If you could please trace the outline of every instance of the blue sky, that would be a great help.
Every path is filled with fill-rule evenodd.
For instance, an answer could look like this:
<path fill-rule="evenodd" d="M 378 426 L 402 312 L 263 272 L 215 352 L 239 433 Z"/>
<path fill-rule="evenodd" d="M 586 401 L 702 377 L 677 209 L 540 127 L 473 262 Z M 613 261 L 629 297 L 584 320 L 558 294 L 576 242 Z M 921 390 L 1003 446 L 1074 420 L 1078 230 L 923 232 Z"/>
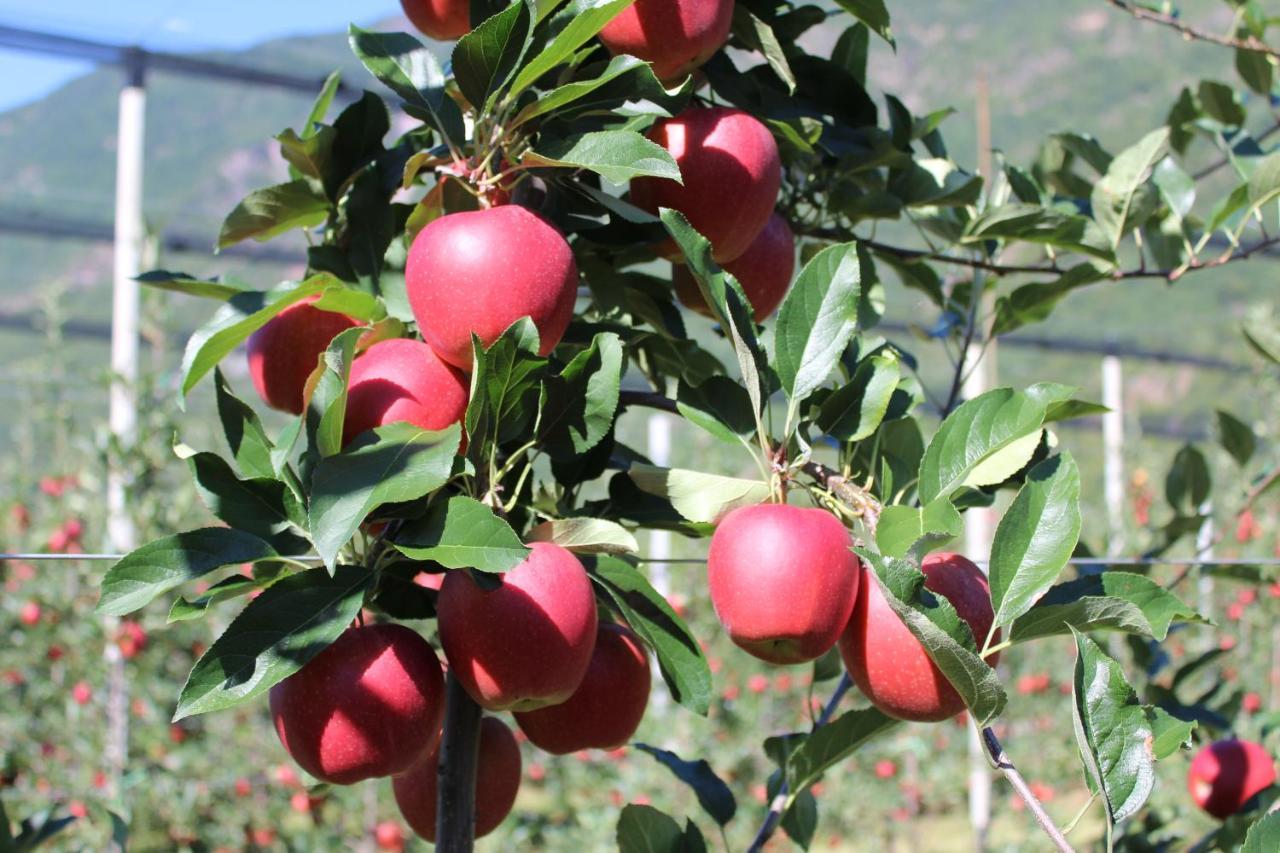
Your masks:
<path fill-rule="evenodd" d="M 397 0 L 109 0 L 0 0 L 0 25 L 53 32 L 106 42 L 140 44 L 151 49 L 182 52 L 210 49 L 236 49 L 284 36 L 342 30 L 351 22 L 367 24 L 400 12 Z M 91 68 L 87 64 L 0 49 L 0 112 L 38 98 Z"/>

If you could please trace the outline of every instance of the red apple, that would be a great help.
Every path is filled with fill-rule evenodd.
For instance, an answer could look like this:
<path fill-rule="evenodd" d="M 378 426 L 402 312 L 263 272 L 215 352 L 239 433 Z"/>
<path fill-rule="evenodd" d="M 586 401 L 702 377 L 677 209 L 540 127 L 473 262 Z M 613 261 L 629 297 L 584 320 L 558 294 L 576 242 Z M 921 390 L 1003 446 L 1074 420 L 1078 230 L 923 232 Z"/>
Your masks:
<path fill-rule="evenodd" d="M 270 691 L 270 706 L 278 736 L 293 759 L 316 778 L 336 784 L 345 784 L 404 771 L 434 746 L 444 710 L 442 670 L 433 648 L 419 635 L 402 625 L 377 625 L 347 629 L 338 640 Z"/>
<path fill-rule="evenodd" d="M 42 609 L 39 604 L 33 601 L 27 601 L 21 608 L 19 614 L 19 619 L 22 624 L 28 626 L 33 626 L 39 623 L 42 615 Z"/>
<path fill-rule="evenodd" d="M 684 214 L 694 228 L 711 242 L 715 259 L 723 264 L 744 254 L 765 227 L 774 209 L 780 185 L 781 167 L 777 146 L 768 128 L 750 114 L 737 109 L 693 107 L 672 118 L 660 119 L 649 132 L 649 138 L 666 148 L 680 167 L 683 184 L 664 178 L 642 177 L 631 181 L 632 202 L 655 215 L 660 208 L 672 208 Z M 665 254 L 678 254 L 668 241 L 660 250 Z"/>
<path fill-rule="evenodd" d="M 470 0 L 401 0 L 402 9 L 413 25 L 424 34 L 433 39 L 440 41 L 456 40 L 470 31 Z"/>
<path fill-rule="evenodd" d="M 1261 745 L 1248 741 L 1231 739 L 1215 742 L 1204 747 L 1195 755 L 1188 770 L 1187 785 L 1189 793 L 1198 806 L 1221 821 L 1241 810 L 1245 803 L 1275 782 L 1277 777 L 1273 759 Z"/>
<path fill-rule="evenodd" d="M 883 759 L 875 763 L 874 771 L 877 778 L 884 779 L 889 779 L 894 777 L 897 773 L 897 769 L 896 764 L 891 760 L 887 759 Z"/>
<path fill-rule="evenodd" d="M 441 430 L 463 419 L 469 399 L 470 383 L 466 375 L 456 368 L 440 360 L 430 346 L 417 340 L 393 339 L 376 343 L 354 361 L 351 368 L 344 426 L 344 443 L 373 428 L 396 422 L 407 422 L 426 430 Z"/>
<path fill-rule="evenodd" d="M 789 289 L 795 267 L 795 244 L 794 235 L 784 219 L 775 213 L 770 218 L 764 229 L 742 256 L 725 264 L 724 268 L 738 280 L 751 304 L 756 322 L 762 322 L 776 311 Z M 703 297 L 693 276 L 684 264 L 676 264 L 673 271 L 673 281 L 677 295 L 682 303 L 693 311 L 708 316 L 713 316 Z"/>
<path fill-rule="evenodd" d="M 817 659 L 834 645 L 848 621 L 859 589 L 859 561 L 851 550 L 849 532 L 832 514 L 822 509 L 765 504 L 734 509 L 718 524 L 708 552 L 708 576 L 711 599 L 717 615 L 732 641 L 749 653 L 770 663 L 793 664 Z"/>
<path fill-rule="evenodd" d="M 505 575 L 496 589 L 486 592 L 464 571 L 448 571 L 441 587 L 437 604 L 439 637 L 451 670 L 475 701 L 488 710 L 528 711 L 566 701 L 581 684 L 591 661 L 597 633 L 597 611 L 590 580 L 583 566 L 571 552 L 553 543 L 533 542 L 527 560 Z"/>
<path fill-rule="evenodd" d="M 13 505 L 10 509 L 10 517 L 18 531 L 24 533 L 28 531 L 31 521 L 30 511 L 25 504 L 19 503 Z"/>
<path fill-rule="evenodd" d="M 626 626 L 603 622 L 599 627 L 590 664 L 581 685 L 565 702 L 538 710 L 515 713 L 516 722 L 534 745 L 547 752 L 562 755 L 585 749 L 615 749 L 628 742 L 640 724 L 647 705 L 652 679 L 647 652 L 638 637 Z"/>
<path fill-rule="evenodd" d="M 731 27 L 734 8 L 734 0 L 637 0 L 634 4 L 624 10 L 598 33 L 601 41 L 612 54 L 628 54 L 651 63 L 655 75 L 664 82 L 675 82 L 704 63 L 727 42 Z"/>
<path fill-rule="evenodd" d="M 423 338 L 444 361 L 468 371 L 472 361 L 472 334 L 477 335 L 485 346 L 491 345 L 512 323 L 528 315 L 539 331 L 542 355 L 546 355 L 559 343 L 572 317 L 579 276 L 571 248 L 560 233 L 537 214 L 514 204 L 477 211 L 454 213 L 435 219 L 419 232 L 407 257 L 406 276 L 409 301 Z"/>
<path fill-rule="evenodd" d="M 269 407 L 299 415 L 304 409 L 304 391 L 307 379 L 316 368 L 319 357 L 338 334 L 357 325 L 356 321 L 344 315 L 315 308 L 311 304 L 320 297 L 315 296 L 288 307 L 252 335 L 246 343 L 250 376 L 257 391 Z"/>
<path fill-rule="evenodd" d="M 1242 708 L 1246 713 L 1255 714 L 1259 712 L 1263 706 L 1262 696 L 1256 692 L 1247 692 L 1242 699 Z"/>
<path fill-rule="evenodd" d="M 864 576 L 853 615 L 839 643 L 842 659 L 860 690 L 880 711 L 902 720 L 936 722 L 952 717 L 965 710 L 964 701 L 932 661 L 922 645 L 890 607 L 874 577 Z M 977 566 L 959 554 L 937 553 L 926 556 L 922 566 L 926 589 L 948 600 L 969 626 L 979 646 L 984 642 L 994 619 L 987 580 Z M 999 654 L 986 658 L 993 667 Z"/>
<path fill-rule="evenodd" d="M 252 784 L 248 778 L 240 777 L 234 782 L 234 789 L 237 796 L 243 798 L 250 796 L 252 792 Z"/>
<path fill-rule="evenodd" d="M 93 693 L 91 686 L 86 681 L 79 681 L 73 686 L 72 693 L 73 701 L 82 706 L 87 704 L 91 701 Z"/>
<path fill-rule="evenodd" d="M 496 717 L 485 717 L 481 723 L 476 776 L 475 813 L 476 820 L 475 837 L 479 838 L 492 832 L 509 814 L 514 804 L 521 780 L 521 759 L 519 747 L 510 729 Z M 393 792 L 401 813 L 414 832 L 426 840 L 434 843 L 436 834 L 438 750 L 432 750 L 426 759 L 407 772 L 393 778 Z"/>
<path fill-rule="evenodd" d="M 405 841 L 404 832 L 400 824 L 394 821 L 382 821 L 375 826 L 375 841 L 379 849 L 396 853 L 401 853 L 405 847 Z"/>

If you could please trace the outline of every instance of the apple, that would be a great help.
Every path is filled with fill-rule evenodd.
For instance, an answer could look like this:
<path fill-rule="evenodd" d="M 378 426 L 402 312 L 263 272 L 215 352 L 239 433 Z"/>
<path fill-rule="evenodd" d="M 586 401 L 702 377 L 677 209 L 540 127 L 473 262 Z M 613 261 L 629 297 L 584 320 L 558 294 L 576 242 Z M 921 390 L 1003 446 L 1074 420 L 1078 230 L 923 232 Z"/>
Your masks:
<path fill-rule="evenodd" d="M 394 821 L 380 821 L 375 828 L 375 842 L 379 850 L 391 851 L 395 853 L 401 853 L 405 847 L 405 841 L 404 832 L 400 824 Z"/>
<path fill-rule="evenodd" d="M 890 779 L 897 775 L 897 765 L 891 760 L 887 759 L 883 759 L 876 762 L 874 769 L 876 777 L 882 779 Z"/>
<path fill-rule="evenodd" d="M 92 700 L 93 692 L 91 687 L 86 681 L 79 681 L 73 686 L 72 693 L 72 697 L 73 701 L 82 706 L 86 705 Z"/>
<path fill-rule="evenodd" d="M 669 151 L 680 168 L 683 184 L 667 178 L 641 177 L 631 181 L 631 199 L 636 205 L 655 215 L 661 207 L 681 211 L 693 227 L 711 242 L 715 260 L 723 264 L 743 255 L 764 229 L 774 211 L 780 185 L 781 167 L 777 145 L 766 125 L 744 111 L 722 107 L 692 107 L 671 118 L 659 119 L 649 132 L 649 138 Z M 658 249 L 665 255 L 679 255 L 669 240 Z"/>
<path fill-rule="evenodd" d="M 599 39 L 612 54 L 628 54 L 651 63 L 655 75 L 663 82 L 673 83 L 704 63 L 727 42 L 731 28 L 734 9 L 734 0 L 637 0 L 608 23 L 599 34 Z"/>
<path fill-rule="evenodd" d="M 933 662 L 921 644 L 891 608 L 875 579 L 868 574 L 863 578 L 853 615 L 839 643 L 841 656 L 859 690 L 882 712 L 901 720 L 935 722 L 953 717 L 965 710 L 964 701 Z M 979 646 L 985 641 L 994 618 L 987 579 L 973 562 L 955 553 L 936 553 L 926 556 L 922 565 L 925 589 L 948 600 L 970 628 Z M 994 667 L 999 654 L 987 657 L 987 662 Z"/>
<path fill-rule="evenodd" d="M 599 626 L 589 667 L 579 687 L 565 702 L 536 710 L 516 713 L 515 718 L 520 728 L 534 745 L 549 753 L 562 755 L 585 749 L 615 749 L 628 742 L 639 726 L 647 705 L 652 679 L 647 653 L 639 638 L 626 626 L 603 622 Z"/>
<path fill-rule="evenodd" d="M 1194 802 L 1210 815 L 1223 820 L 1241 810 L 1248 801 L 1275 782 L 1277 777 L 1273 758 L 1261 745 L 1249 741 L 1230 739 L 1215 742 L 1203 747 L 1193 758 L 1187 774 L 1187 788 Z"/>
<path fill-rule="evenodd" d="M 396 422 L 407 422 L 426 430 L 439 431 L 463 419 L 469 399 L 470 385 L 468 377 L 458 369 L 441 361 L 427 344 L 411 339 L 394 339 L 377 342 L 354 361 L 351 367 L 343 439 L 345 444 L 365 431 Z"/>
<path fill-rule="evenodd" d="M 252 792 L 252 784 L 248 778 L 242 777 L 238 777 L 234 784 L 234 789 L 237 796 L 243 798 L 250 796 Z"/>
<path fill-rule="evenodd" d="M 1242 699 L 1242 708 L 1246 713 L 1255 714 L 1259 712 L 1263 706 L 1262 696 L 1256 692 L 1247 692 Z"/>
<path fill-rule="evenodd" d="M 572 317 L 579 276 L 572 251 L 562 235 L 539 215 L 513 204 L 482 210 L 449 214 L 432 221 L 415 237 L 406 262 L 406 280 L 409 302 L 423 338 L 447 363 L 469 371 L 472 360 L 472 334 L 477 335 L 485 346 L 491 345 L 511 324 L 528 315 L 539 331 L 542 355 L 548 354 L 559 343 Z"/>
<path fill-rule="evenodd" d="M 762 322 L 776 311 L 789 289 L 795 267 L 795 238 L 785 219 L 774 212 L 764 229 L 742 256 L 725 264 L 724 268 L 738 280 L 752 306 L 755 322 Z M 687 266 L 676 263 L 673 272 L 673 281 L 677 296 L 684 305 L 694 311 L 709 317 L 713 315 Z"/>
<path fill-rule="evenodd" d="M 401 0 L 402 9 L 414 27 L 429 37 L 438 41 L 447 41 L 456 40 L 470 31 L 470 0 Z"/>
<path fill-rule="evenodd" d="M 246 345 L 250 375 L 256 391 L 269 407 L 298 415 L 304 410 L 304 391 L 307 380 L 316 368 L 319 357 L 338 334 L 359 324 L 343 314 L 316 309 L 312 304 L 319 299 L 318 295 L 294 304 L 286 308 L 250 336 Z"/>
<path fill-rule="evenodd" d="M 441 724 L 444 706 L 442 669 L 433 649 L 420 635 L 401 625 L 376 625 L 349 628 L 335 642 L 270 691 L 270 708 L 279 738 L 295 761 L 317 779 L 336 784 L 347 784 L 404 771 L 433 747 Z"/>
<path fill-rule="evenodd" d="M 42 615 L 42 609 L 39 604 L 33 601 L 27 601 L 21 608 L 19 612 L 19 619 L 22 624 L 26 626 L 33 626 L 39 623 Z"/>
<path fill-rule="evenodd" d="M 437 605 L 439 636 L 451 671 L 478 705 L 492 711 L 528 711 L 566 701 L 581 684 L 591 662 L 597 631 L 597 610 L 589 577 L 579 559 L 560 545 L 534 541 L 526 561 L 501 576 L 497 588 L 485 591 L 464 571 L 449 571 L 442 582 Z"/>
<path fill-rule="evenodd" d="M 25 504 L 17 503 L 10 507 L 10 517 L 19 532 L 24 533 L 29 530 L 31 522 L 31 517 L 29 509 Z"/>
<path fill-rule="evenodd" d="M 708 551 L 708 581 L 714 610 L 732 641 L 749 653 L 770 663 L 793 664 L 817 659 L 834 645 L 850 616 L 859 588 L 858 558 L 852 553 L 849 532 L 829 511 L 771 503 L 734 509 L 717 526 Z"/>
<path fill-rule="evenodd" d="M 475 838 L 483 837 L 497 828 L 510 812 L 514 804 L 521 780 L 521 759 L 519 746 L 507 725 L 495 717 L 486 717 L 481 721 L 476 774 L 475 811 Z M 433 749 L 428 756 L 409 771 L 393 778 L 393 793 L 402 815 L 416 834 L 434 844 L 437 824 L 437 779 L 439 759 L 438 749 Z"/>

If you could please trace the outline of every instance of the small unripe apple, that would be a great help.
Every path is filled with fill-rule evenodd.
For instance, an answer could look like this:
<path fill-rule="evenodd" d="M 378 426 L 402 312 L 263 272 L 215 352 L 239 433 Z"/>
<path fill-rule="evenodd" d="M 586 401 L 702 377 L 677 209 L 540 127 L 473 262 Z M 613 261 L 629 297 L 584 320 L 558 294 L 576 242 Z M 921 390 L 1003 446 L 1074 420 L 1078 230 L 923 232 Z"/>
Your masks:
<path fill-rule="evenodd" d="M 646 211 L 657 214 L 660 208 L 671 208 L 683 213 L 693 227 L 710 241 L 716 261 L 724 264 L 744 254 L 766 225 L 774 209 L 781 181 L 781 166 L 777 144 L 767 127 L 747 112 L 726 107 L 692 107 L 671 118 L 659 119 L 649 132 L 649 138 L 669 151 L 681 170 L 683 184 L 667 178 L 641 177 L 631 181 L 631 201 Z M 658 249 L 666 255 L 679 255 L 669 240 Z"/>
<path fill-rule="evenodd" d="M 1204 747 L 1195 755 L 1188 770 L 1187 787 L 1192 798 L 1200 808 L 1220 820 L 1224 820 L 1239 811 L 1252 798 L 1275 782 L 1277 777 L 1273 757 L 1260 745 L 1250 741 L 1232 739 L 1215 742 Z"/>
<path fill-rule="evenodd" d="M 549 753 L 563 755 L 586 749 L 615 749 L 628 742 L 642 721 L 648 700 L 652 679 L 647 653 L 639 638 L 627 627 L 612 623 L 603 623 L 599 625 L 590 665 L 579 687 L 565 702 L 538 710 L 516 713 L 515 718 L 520 728 L 534 745 Z"/>
<path fill-rule="evenodd" d="M 369 778 L 391 775 L 408 769 L 434 746 L 444 711 L 442 670 L 434 650 L 420 635 L 401 625 L 375 625 L 348 629 L 335 642 L 270 691 L 270 707 L 279 738 L 293 759 L 314 777 L 335 784 L 349 784 Z"/>
<path fill-rule="evenodd" d="M 354 361 L 351 367 L 343 436 L 344 444 L 367 430 L 397 422 L 407 422 L 426 430 L 440 430 L 460 421 L 465 414 L 470 392 L 469 378 L 458 369 L 440 360 L 430 346 L 419 341 L 407 339 L 392 339 L 376 343 Z"/>
<path fill-rule="evenodd" d="M 287 307 L 250 337 L 247 343 L 248 362 L 251 379 L 258 393 L 269 407 L 299 415 L 304 409 L 304 391 L 307 380 L 317 366 L 319 357 L 338 334 L 357 325 L 356 321 L 342 314 L 316 309 L 312 304 L 320 297 L 316 296 Z"/>
<path fill-rule="evenodd" d="M 736 508 L 718 524 L 708 551 L 708 575 L 710 594 L 715 611 L 731 640 L 749 653 L 770 663 L 793 664 L 817 659 L 834 645 L 850 616 L 859 588 L 858 558 L 852 553 L 848 530 L 830 513 L 821 509 L 772 504 Z"/>
<path fill-rule="evenodd" d="M 927 654 L 925 648 L 891 608 L 874 577 L 864 575 L 854 611 L 839 644 L 842 658 L 858 688 L 879 710 L 895 718 L 912 721 L 935 722 L 950 718 L 965 710 L 965 702 Z M 984 642 L 994 620 L 988 582 L 978 567 L 960 554 L 936 553 L 926 556 L 922 564 L 925 589 L 948 600 L 969 627 L 979 647 Z M 985 658 L 993 667 L 998 660 L 998 654 Z"/>
<path fill-rule="evenodd" d="M 565 702 L 581 684 L 591 660 L 597 634 L 597 610 L 589 577 L 578 558 L 560 545 L 535 541 L 525 562 L 501 576 L 499 585 L 493 590 L 482 589 L 465 571 L 449 571 L 442 582 L 437 605 L 439 637 L 452 673 L 476 702 L 490 711 L 525 711 Z"/>
<path fill-rule="evenodd" d="M 430 38 L 440 41 L 456 40 L 470 31 L 470 0 L 401 0 L 402 9 L 414 27 Z"/>
<path fill-rule="evenodd" d="M 475 838 L 485 836 L 497 828 L 511 811 L 520 786 L 522 765 L 519 747 L 510 729 L 496 717 L 485 717 L 481 722 L 475 784 Z M 433 749 L 427 758 L 407 772 L 393 777 L 393 792 L 402 815 L 416 834 L 430 842 L 435 842 L 437 819 L 437 778 L 439 762 L 438 749 Z"/>
<path fill-rule="evenodd" d="M 472 362 L 472 335 L 476 334 L 485 346 L 490 345 L 512 324 L 526 315 L 532 319 L 540 335 L 540 353 L 545 356 L 559 343 L 572 317 L 579 276 L 572 251 L 560 232 L 537 214 L 514 204 L 477 211 L 449 214 L 430 222 L 415 238 L 406 262 L 406 282 L 410 304 L 423 338 L 444 361 L 468 371 Z"/>
<path fill-rule="evenodd" d="M 795 242 L 794 235 L 784 219 L 775 213 L 770 218 L 764 229 L 742 256 L 725 264 L 724 268 L 738 280 L 751 304 L 756 322 L 762 322 L 776 311 L 786 295 L 791 283 L 795 267 Z M 691 310 L 709 317 L 713 315 L 687 266 L 676 263 L 673 272 L 673 282 L 680 301 Z"/>
<path fill-rule="evenodd" d="M 601 41 L 612 54 L 628 54 L 651 63 L 655 75 L 664 82 L 675 82 L 704 63 L 726 43 L 731 29 L 735 0 L 637 0 L 634 4 L 623 10 L 598 34 Z"/>

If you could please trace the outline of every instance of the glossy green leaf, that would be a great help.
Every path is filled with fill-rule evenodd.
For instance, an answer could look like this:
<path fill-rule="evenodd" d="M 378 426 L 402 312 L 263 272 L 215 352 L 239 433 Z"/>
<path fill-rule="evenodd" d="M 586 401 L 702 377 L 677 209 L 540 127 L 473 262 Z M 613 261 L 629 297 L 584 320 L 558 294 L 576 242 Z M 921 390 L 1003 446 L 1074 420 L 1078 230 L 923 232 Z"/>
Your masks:
<path fill-rule="evenodd" d="M 617 825 L 615 838 L 619 853 L 706 853 L 705 841 L 691 820 L 683 831 L 673 818 L 649 805 L 628 804 L 622 809 Z"/>
<path fill-rule="evenodd" d="M 734 509 L 762 503 L 769 499 L 769 486 L 763 482 L 722 476 L 684 469 L 668 469 L 648 465 L 636 464 L 629 469 L 629 476 L 641 490 L 668 499 L 680 514 L 689 521 L 714 524 Z"/>
<path fill-rule="evenodd" d="M 239 471 L 246 476 L 257 478 L 276 478 L 276 473 L 272 459 L 274 445 L 268 437 L 256 412 L 253 408 L 234 395 L 220 370 L 215 370 L 215 386 L 217 397 L 217 406 L 225 437 Z"/>
<path fill-rule="evenodd" d="M 1072 628 L 1081 631 L 1114 630 L 1164 640 L 1173 622 L 1204 622 L 1203 618 L 1174 595 L 1146 576 L 1128 572 L 1108 571 L 1095 575 L 1090 575 L 1052 587 L 1029 611 L 1014 622 L 1010 632 L 1010 639 L 1016 642 L 1047 636 L 1068 634 Z"/>
<path fill-rule="evenodd" d="M 873 707 L 846 712 L 827 725 L 799 738 L 772 737 L 765 741 L 765 751 L 784 768 L 786 778 L 793 792 L 806 790 L 826 772 L 852 755 L 867 742 L 898 725 L 900 721 L 886 715 Z"/>
<path fill-rule="evenodd" d="M 566 61 L 591 39 L 597 35 L 609 22 L 631 4 L 634 0 L 585 0 L 575 6 L 572 19 L 543 49 L 523 66 L 511 84 L 508 97 L 516 97 L 545 74 Z"/>
<path fill-rule="evenodd" d="M 890 17 L 884 0 L 837 0 L 838 4 L 850 14 L 862 21 L 870 29 L 892 46 L 896 46 L 890 24 Z"/>
<path fill-rule="evenodd" d="M 396 549 L 415 560 L 432 561 L 451 569 L 470 568 L 492 573 L 500 573 L 512 570 L 526 559 L 530 552 L 510 525 L 485 504 L 464 495 L 455 495 L 436 502 L 425 517 L 408 523 L 395 535 L 393 544 Z"/>
<path fill-rule="evenodd" d="M 1216 409 L 1219 442 L 1223 447 L 1241 467 L 1245 467 L 1253 456 L 1257 446 L 1257 439 L 1251 427 L 1230 413 L 1221 409 Z"/>
<path fill-rule="evenodd" d="M 303 553 L 305 546 L 303 540 L 289 532 L 292 522 L 284 503 L 285 484 L 273 478 L 241 479 L 226 461 L 216 454 L 207 452 L 197 452 L 186 457 L 198 495 L 209 511 L 232 527 L 255 535 L 270 542 L 278 549 L 285 548 L 284 553 Z"/>
<path fill-rule="evenodd" d="M 722 827 L 728 824 L 736 814 L 737 804 L 731 789 L 716 773 L 706 760 L 688 761 L 679 757 L 676 753 L 637 742 L 635 748 L 650 755 L 693 790 L 702 808 Z"/>
<path fill-rule="evenodd" d="M 1243 845 L 1239 853 L 1272 853 L 1280 848 L 1280 812 L 1273 811 L 1266 814 L 1249 828 Z"/>
<path fill-rule="evenodd" d="M 592 95 L 608 84 L 626 75 L 648 68 L 648 64 L 632 56 L 624 54 L 618 56 L 614 56 L 598 76 L 585 80 L 576 80 L 554 88 L 521 110 L 513 121 L 512 126 L 517 126 L 540 116 L 547 115 L 574 104 Z"/>
<path fill-rule="evenodd" d="M 914 551 L 918 557 L 953 540 L 963 533 L 963 520 L 949 499 L 939 497 L 922 508 L 903 505 L 884 507 L 876 529 L 876 543 L 881 552 L 887 556 L 898 558 L 904 558 Z"/>
<path fill-rule="evenodd" d="M 455 102 L 447 96 L 445 89 L 447 79 L 437 57 L 413 36 L 403 33 L 365 31 L 353 25 L 349 28 L 349 42 L 354 53 L 374 76 L 403 100 L 406 111 L 415 117 L 429 122 L 449 141 L 461 143 L 464 135 L 462 116 Z"/>
<path fill-rule="evenodd" d="M 544 402 L 539 425 L 539 436 L 547 453 L 554 459 L 566 459 L 586 453 L 598 444 L 610 430 L 617 412 L 620 386 L 625 364 L 622 342 L 617 335 L 611 332 L 596 335 L 589 347 L 576 355 L 559 375 L 548 378 L 544 385 Z"/>
<path fill-rule="evenodd" d="M 167 617 L 167 624 L 197 619 L 205 615 L 212 604 L 246 595 L 270 583 L 270 580 L 237 574 L 229 577 L 210 587 L 206 593 L 192 599 L 188 599 L 180 596 L 173 601 Z"/>
<path fill-rule="evenodd" d="M 136 280 L 142 284 L 160 290 L 165 290 L 203 298 L 209 298 L 224 301 L 251 288 L 247 285 L 231 279 L 220 279 L 207 280 L 185 273 L 166 270 L 153 270 L 139 275 Z"/>
<path fill-rule="evenodd" d="M 713 376 L 695 386 L 683 380 L 678 385 L 677 406 L 682 416 L 720 440 L 735 445 L 755 431 L 755 421 L 749 396 L 740 384 L 725 376 Z"/>
<path fill-rule="evenodd" d="M 824 248 L 806 264 L 780 307 L 775 327 L 775 365 L 779 378 L 793 405 L 805 399 L 827 380 L 858 327 L 864 263 L 870 264 L 869 258 L 855 242 Z"/>
<path fill-rule="evenodd" d="M 759 52 L 786 87 L 788 92 L 794 94 L 796 87 L 796 79 L 787 59 L 785 51 L 771 27 L 744 6 L 736 5 L 733 11 L 733 31 L 737 38 L 751 49 Z"/>
<path fill-rule="evenodd" d="M 635 177 L 646 176 L 681 181 L 679 168 L 671 154 L 663 147 L 632 130 L 603 130 L 586 132 L 565 138 L 545 138 L 521 160 L 524 164 L 590 170 L 616 184 L 624 184 Z"/>
<path fill-rule="evenodd" d="M 828 435 L 840 441 L 855 442 L 868 438 L 878 429 L 887 412 L 901 375 L 898 357 L 890 351 L 862 360 L 858 365 L 850 381 L 833 393 L 822 402 L 816 421 L 819 428 Z"/>
<path fill-rule="evenodd" d="M 296 228 L 309 228 L 323 223 L 330 211 L 330 202 L 314 182 L 302 179 L 253 191 L 224 219 L 216 247 L 222 249 L 248 239 L 264 241 Z"/>
<path fill-rule="evenodd" d="M 529 318 L 522 318 L 505 331 L 487 350 L 475 343 L 470 400 L 465 419 L 469 455 L 476 460 L 487 459 L 488 450 L 492 442 L 504 442 L 522 434 L 536 413 L 541 377 L 547 362 L 537 354 L 540 346 L 536 328 Z"/>
<path fill-rule="evenodd" d="M 532 528 L 527 535 L 528 541 L 548 541 L 577 553 L 614 554 L 633 554 L 639 552 L 639 544 L 632 533 L 617 523 L 603 519 L 572 517 L 545 521 Z"/>
<path fill-rule="evenodd" d="M 1119 154 L 1111 163 L 1105 175 L 1094 187 L 1092 201 L 1094 217 L 1103 231 L 1112 249 L 1116 248 L 1123 236 L 1135 227 L 1140 226 L 1154 210 L 1157 195 L 1149 181 L 1153 170 L 1168 150 L 1170 132 L 1168 127 L 1163 127 L 1149 133 L 1133 146 Z"/>
<path fill-rule="evenodd" d="M 528 3 L 514 2 L 503 11 L 486 20 L 459 39 L 452 54 L 452 69 L 459 88 L 470 103 L 478 109 L 483 108 L 491 96 L 500 92 L 505 82 L 517 66 L 528 45 L 531 21 Z"/>

